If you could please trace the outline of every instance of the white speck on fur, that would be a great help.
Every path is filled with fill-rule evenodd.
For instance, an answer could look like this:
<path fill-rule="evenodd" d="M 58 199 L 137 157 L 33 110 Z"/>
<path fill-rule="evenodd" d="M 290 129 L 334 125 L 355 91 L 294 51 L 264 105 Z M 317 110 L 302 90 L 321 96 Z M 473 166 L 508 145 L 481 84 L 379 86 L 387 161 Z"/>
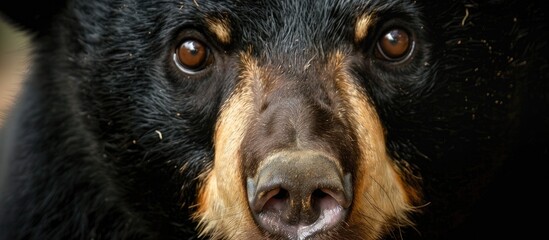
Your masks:
<path fill-rule="evenodd" d="M 465 15 L 461 22 L 461 26 L 464 26 L 469 15 L 469 12 L 467 6 L 465 9 Z"/>
<path fill-rule="evenodd" d="M 155 131 L 158 135 L 160 140 L 164 139 L 163 138 L 162 134 L 159 130 L 155 130 Z"/>

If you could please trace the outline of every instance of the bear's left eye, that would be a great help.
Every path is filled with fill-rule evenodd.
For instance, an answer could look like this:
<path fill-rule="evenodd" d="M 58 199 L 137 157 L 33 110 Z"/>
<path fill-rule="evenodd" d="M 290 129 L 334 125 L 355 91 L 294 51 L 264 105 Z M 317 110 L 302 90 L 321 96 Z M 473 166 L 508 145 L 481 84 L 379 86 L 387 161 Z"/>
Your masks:
<path fill-rule="evenodd" d="M 407 60 L 411 54 L 409 54 L 413 51 L 414 45 L 414 40 L 410 34 L 406 31 L 402 29 L 398 28 L 394 28 L 389 30 L 384 33 L 377 43 L 376 53 L 376 57 L 380 59 L 392 62 L 401 62 Z"/>
<path fill-rule="evenodd" d="M 174 54 L 174 60 L 177 66 L 183 71 L 191 74 L 199 72 L 212 63 L 212 59 L 209 47 L 203 42 L 199 40 L 195 39 L 184 39 L 177 48 Z"/>

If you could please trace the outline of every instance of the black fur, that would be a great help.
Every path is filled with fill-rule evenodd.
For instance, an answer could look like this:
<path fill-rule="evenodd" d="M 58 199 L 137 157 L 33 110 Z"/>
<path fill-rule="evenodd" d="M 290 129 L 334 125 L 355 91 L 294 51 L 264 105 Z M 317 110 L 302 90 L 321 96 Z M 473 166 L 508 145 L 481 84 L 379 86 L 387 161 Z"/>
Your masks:
<path fill-rule="evenodd" d="M 405 239 L 471 239 L 507 236 L 511 231 L 525 237 L 536 235 L 544 224 L 528 218 L 527 212 L 534 212 L 544 218 L 546 208 L 539 195 L 545 188 L 549 140 L 549 116 L 546 12 L 536 0 L 526 3 L 519 1 L 363 1 L 336 2 L 332 1 L 222 1 L 84 1 L 74 0 L 40 11 L 39 21 L 29 21 L 36 11 L 21 15 L 26 10 L 1 7 L 6 15 L 34 34 L 35 60 L 23 92 L 1 133 L 0 159 L 2 168 L 0 195 L 0 239 L 196 239 L 196 223 L 190 219 L 196 199 L 200 175 L 211 167 L 213 152 L 212 138 L 217 114 L 238 80 L 237 54 L 248 49 L 263 62 L 302 65 L 308 61 L 299 56 L 323 56 L 336 48 L 356 55 L 352 73 L 360 77 L 364 88 L 374 103 L 385 127 L 391 156 L 401 164 L 411 164 L 424 192 L 426 205 L 414 219 L 418 226 L 404 230 Z M 391 67 L 371 59 L 372 45 L 385 24 L 405 25 L 416 33 L 419 50 L 412 63 L 403 67 Z M 213 71 L 190 76 L 175 69 L 170 59 L 182 32 L 188 29 L 204 34 L 218 57 Z M 353 44 L 353 19 L 372 8 L 381 13 L 381 20 L 362 45 Z M 220 16 L 230 19 L 232 38 L 230 44 L 220 44 L 205 32 L 206 16 Z M 288 68 L 288 74 L 300 74 L 293 68 Z"/>

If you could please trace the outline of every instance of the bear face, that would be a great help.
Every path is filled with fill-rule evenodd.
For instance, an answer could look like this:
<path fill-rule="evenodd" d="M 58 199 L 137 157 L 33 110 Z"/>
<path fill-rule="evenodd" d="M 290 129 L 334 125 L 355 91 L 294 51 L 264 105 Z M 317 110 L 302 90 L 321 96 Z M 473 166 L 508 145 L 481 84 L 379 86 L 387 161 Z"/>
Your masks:
<path fill-rule="evenodd" d="M 72 1 L 40 13 L 38 22 L 29 22 L 27 17 L 13 16 L 35 33 L 35 62 L 20 99 L 4 128 L 1 157 L 5 165 L 0 214 L 0 236 L 7 239 L 30 238 L 98 238 L 179 239 L 183 238 L 242 239 L 376 239 L 405 237 L 448 238 L 503 164 L 520 156 L 517 145 L 530 120 L 537 119 L 543 134 L 547 129 L 543 98 L 536 102 L 547 85 L 538 82 L 548 75 L 546 70 L 535 74 L 526 70 L 545 67 L 533 50 L 545 49 L 543 35 L 523 34 L 544 30 L 540 14 L 528 7 L 513 13 L 517 2 L 495 2 L 485 5 L 440 2 L 434 3 L 399 1 L 171 1 L 163 2 L 149 1 Z M 525 89 L 533 90 L 531 98 L 525 97 Z M 535 146 L 544 144 L 534 137 Z"/>

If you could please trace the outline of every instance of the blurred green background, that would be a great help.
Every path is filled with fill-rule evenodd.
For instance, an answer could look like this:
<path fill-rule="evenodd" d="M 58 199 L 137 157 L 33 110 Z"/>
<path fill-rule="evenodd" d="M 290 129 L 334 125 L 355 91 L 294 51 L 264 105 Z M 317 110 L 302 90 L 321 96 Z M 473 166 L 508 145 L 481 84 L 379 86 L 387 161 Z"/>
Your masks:
<path fill-rule="evenodd" d="M 21 30 L 16 28 L 3 18 L 0 15 L 0 126 L 8 113 L 10 108 L 15 100 L 19 91 L 22 80 L 27 72 L 29 67 L 31 46 L 29 43 L 29 36 Z"/>

